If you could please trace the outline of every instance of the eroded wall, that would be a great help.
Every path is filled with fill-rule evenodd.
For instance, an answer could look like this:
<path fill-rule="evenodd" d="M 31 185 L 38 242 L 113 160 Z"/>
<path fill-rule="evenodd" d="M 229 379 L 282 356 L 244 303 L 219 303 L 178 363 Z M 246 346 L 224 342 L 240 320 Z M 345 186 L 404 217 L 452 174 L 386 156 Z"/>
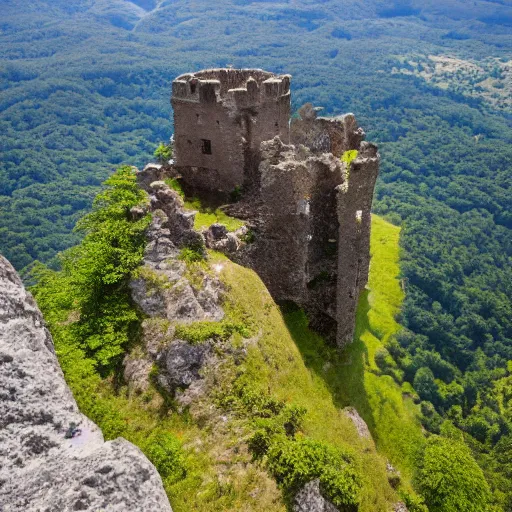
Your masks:
<path fill-rule="evenodd" d="M 345 184 L 337 187 L 337 213 L 339 228 L 337 255 L 337 310 L 336 314 L 337 328 L 337 344 L 341 346 L 351 342 L 354 332 L 356 311 L 361 291 L 363 291 L 368 281 L 370 257 L 371 209 L 374 188 L 378 173 L 379 161 L 379 156 L 375 145 L 363 141 L 358 148 L 358 157 L 352 161 L 348 169 L 348 178 Z"/>
<path fill-rule="evenodd" d="M 360 294 L 367 282 L 369 265 L 369 241 L 371 225 L 371 206 L 374 186 L 378 171 L 379 157 L 375 146 L 363 141 L 364 133 L 358 126 L 353 115 L 349 114 L 336 119 L 297 119 L 290 135 L 312 145 L 286 145 L 277 137 L 261 144 L 260 183 L 259 190 L 232 208 L 232 212 L 246 217 L 255 233 L 255 242 L 246 245 L 236 258 L 257 271 L 277 301 L 294 301 L 305 309 L 313 326 L 341 346 L 352 340 L 356 310 Z M 357 156 L 349 165 L 340 158 L 348 150 L 357 150 Z"/>

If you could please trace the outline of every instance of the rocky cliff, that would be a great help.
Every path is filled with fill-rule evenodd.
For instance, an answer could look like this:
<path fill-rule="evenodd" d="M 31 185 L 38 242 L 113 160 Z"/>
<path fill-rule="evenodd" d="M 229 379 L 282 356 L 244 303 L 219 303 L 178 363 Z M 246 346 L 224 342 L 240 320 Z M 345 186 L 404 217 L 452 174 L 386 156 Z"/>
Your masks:
<path fill-rule="evenodd" d="M 138 448 L 121 438 L 106 443 L 99 428 L 80 412 L 65 381 L 54 351 L 52 339 L 44 324 L 43 318 L 32 297 L 24 288 L 20 279 L 8 261 L 0 255 L 0 508 L 3 512 L 40 511 L 50 512 L 80 510 L 95 511 L 172 512 L 159 476 L 155 469 Z M 79 429 L 73 432 L 72 423 Z"/>

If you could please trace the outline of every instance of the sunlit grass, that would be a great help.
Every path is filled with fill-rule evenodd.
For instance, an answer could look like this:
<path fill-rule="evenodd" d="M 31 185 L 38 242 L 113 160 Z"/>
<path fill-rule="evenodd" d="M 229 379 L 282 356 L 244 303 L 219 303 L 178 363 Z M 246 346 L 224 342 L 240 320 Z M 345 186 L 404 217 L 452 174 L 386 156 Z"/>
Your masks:
<path fill-rule="evenodd" d="M 399 386 L 389 377 L 372 373 L 373 353 L 400 326 L 393 320 L 403 298 L 398 281 L 398 229 L 375 216 L 373 223 L 370 292 L 363 295 L 358 312 L 356 341 L 343 351 L 328 345 L 319 335 L 309 330 L 306 315 L 297 308 L 279 309 L 255 271 L 235 264 L 222 255 L 210 252 L 209 262 L 226 286 L 225 312 L 230 321 L 246 326 L 252 338 L 247 345 L 247 356 L 234 368 L 253 389 L 307 409 L 303 431 L 306 436 L 352 451 L 363 478 L 361 512 L 386 512 L 400 499 L 388 483 L 386 472 L 387 457 L 404 473 L 407 488 L 415 451 L 423 440 L 414 405 L 403 398 Z M 140 447 L 155 428 L 167 430 L 183 442 L 188 472 L 185 479 L 177 483 L 163 482 L 175 512 L 192 510 L 200 512 L 229 511 L 253 511 L 284 512 L 286 508 L 275 484 L 259 465 L 252 463 L 244 439 L 251 418 L 232 418 L 221 426 L 215 427 L 208 418 L 163 407 L 162 398 L 154 389 L 140 396 L 129 396 L 126 388 L 115 389 L 109 381 L 104 381 L 95 399 L 109 404 L 120 416 L 124 425 L 122 435 Z M 355 406 L 370 428 L 374 439 L 360 439 L 352 422 L 341 410 L 348 405 Z M 216 391 L 231 387 L 233 372 L 218 374 Z M 210 414 L 212 397 L 206 396 L 202 414 Z M 74 381 L 72 388 L 81 384 Z"/>
<path fill-rule="evenodd" d="M 204 206 L 199 198 L 195 197 L 186 197 L 179 179 L 173 178 L 168 178 L 164 180 L 167 185 L 177 192 L 184 199 L 185 208 L 196 211 L 197 212 L 194 221 L 194 229 L 200 230 L 207 228 L 213 224 L 217 223 L 225 225 L 228 231 L 235 231 L 243 226 L 245 223 L 239 219 L 229 216 L 221 209 Z"/>
<path fill-rule="evenodd" d="M 345 386 L 342 390 L 347 400 L 353 403 L 370 426 L 377 445 L 404 474 L 407 478 L 411 477 L 416 453 L 424 441 L 416 407 L 412 400 L 403 396 L 400 386 L 390 376 L 378 374 L 374 359 L 375 351 L 384 345 L 390 336 L 401 328 L 394 318 L 400 309 L 404 295 L 399 282 L 399 228 L 374 215 L 372 221 L 371 252 L 372 257 L 368 287 L 370 292 L 363 295 L 358 308 L 355 342 L 345 350 L 347 358 L 351 363 L 345 375 Z M 364 372 L 363 385 L 361 387 L 361 372 Z"/>
<path fill-rule="evenodd" d="M 201 230 L 210 226 L 215 223 L 217 223 L 225 225 L 228 231 L 235 231 L 243 226 L 245 223 L 239 219 L 229 216 L 219 208 L 214 209 L 202 207 L 200 201 L 196 199 L 185 200 L 185 207 L 188 209 L 197 211 L 194 221 L 194 228 L 197 230 Z"/>
<path fill-rule="evenodd" d="M 352 422 L 342 411 L 343 406 L 351 405 L 350 401 L 341 401 L 338 386 L 344 387 L 345 362 L 336 348 L 327 346 L 321 337 L 308 329 L 306 317 L 302 311 L 296 310 L 282 312 L 275 304 L 258 276 L 252 271 L 225 260 L 221 277 L 228 287 L 229 300 L 237 305 L 240 314 L 251 319 L 259 328 L 257 343 L 249 348 L 247 359 L 243 365 L 244 378 L 263 393 L 268 393 L 277 398 L 306 408 L 308 412 L 305 419 L 304 433 L 308 436 L 353 451 L 364 476 L 364 487 L 360 511 L 387 511 L 391 503 L 397 502 L 398 498 L 387 482 L 385 466 L 386 459 L 376 451 L 372 439 L 360 439 Z"/>

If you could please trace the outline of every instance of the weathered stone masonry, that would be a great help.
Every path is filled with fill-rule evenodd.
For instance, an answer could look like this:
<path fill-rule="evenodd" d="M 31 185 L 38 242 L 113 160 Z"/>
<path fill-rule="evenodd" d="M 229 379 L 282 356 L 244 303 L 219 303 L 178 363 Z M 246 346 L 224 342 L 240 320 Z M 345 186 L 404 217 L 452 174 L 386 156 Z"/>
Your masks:
<path fill-rule="evenodd" d="M 290 78 L 287 74 L 279 77 L 261 70 L 244 70 L 218 69 L 183 75 L 174 80 L 171 101 L 174 112 L 175 133 L 174 138 L 174 159 L 189 184 L 199 187 L 229 192 L 238 187 L 247 186 L 252 178 L 251 171 L 257 169 L 260 143 L 277 135 L 288 141 L 290 106 Z"/>
<path fill-rule="evenodd" d="M 314 327 L 335 338 L 340 346 L 353 338 L 356 308 L 360 292 L 367 285 L 369 264 L 370 213 L 374 186 L 378 172 L 379 157 L 376 146 L 364 141 L 364 133 L 351 113 L 333 119 L 319 117 L 311 105 L 304 106 L 290 124 L 290 75 L 276 76 L 261 70 L 217 69 L 179 76 L 173 83 L 173 97 L 175 136 L 175 166 L 186 184 L 208 191 L 228 192 L 243 185 L 244 194 L 241 201 L 228 207 L 229 212 L 247 220 L 255 236 L 252 243 L 242 244 L 229 254 L 232 258 L 256 270 L 276 300 L 292 300 L 306 310 Z M 349 150 L 357 150 L 357 156 L 349 165 L 340 158 Z"/>

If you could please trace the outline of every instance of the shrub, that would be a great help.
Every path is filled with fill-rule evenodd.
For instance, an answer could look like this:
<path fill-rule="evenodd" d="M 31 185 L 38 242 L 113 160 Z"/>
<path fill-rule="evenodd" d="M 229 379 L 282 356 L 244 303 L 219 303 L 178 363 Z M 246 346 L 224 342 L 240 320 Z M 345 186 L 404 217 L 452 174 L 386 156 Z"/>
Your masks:
<path fill-rule="evenodd" d="M 243 192 L 241 187 L 240 186 L 236 186 L 230 193 L 230 201 L 233 202 L 237 202 L 242 198 Z"/>
<path fill-rule="evenodd" d="M 465 444 L 454 439 L 447 439 L 433 434 L 427 441 L 418 462 L 417 468 L 416 482 L 425 500 L 430 512 L 485 512 L 490 498 L 490 491 L 482 471 L 473 458 L 469 449 Z"/>
<path fill-rule="evenodd" d="M 409 512 L 429 512 L 428 509 L 421 498 L 406 490 L 403 486 L 398 489 L 398 493 L 400 497 L 406 505 Z"/>
<path fill-rule="evenodd" d="M 183 261 L 187 263 L 193 263 L 201 261 L 205 258 L 202 247 L 197 246 L 189 246 L 191 247 L 186 247 L 181 250 L 178 258 Z"/>
<path fill-rule="evenodd" d="M 302 427 L 303 420 L 307 411 L 305 408 L 294 405 L 285 405 L 284 402 L 278 402 L 273 399 L 268 399 L 264 406 L 259 408 L 259 415 L 262 416 L 254 421 L 254 425 L 257 429 L 249 440 L 249 447 L 254 459 L 258 459 L 267 454 L 273 440 L 278 436 L 285 435 L 289 437 L 294 437 Z M 271 411 L 275 411 L 273 415 Z"/>
<path fill-rule="evenodd" d="M 342 162 L 346 163 L 347 169 L 347 176 L 349 176 L 352 161 L 356 159 L 358 155 L 358 150 L 346 150 L 341 157 Z"/>
<path fill-rule="evenodd" d="M 429 432 L 438 433 L 440 432 L 440 427 L 442 422 L 442 418 L 436 410 L 434 406 L 431 402 L 427 402 L 423 401 L 420 405 L 421 413 L 421 421 L 423 425 Z"/>
<path fill-rule="evenodd" d="M 181 198 L 185 199 L 185 194 L 182 187 L 181 183 L 179 182 L 177 178 L 165 178 L 164 181 L 170 188 L 179 194 Z"/>
<path fill-rule="evenodd" d="M 293 494 L 310 481 L 318 478 L 323 495 L 331 501 L 336 506 L 347 510 L 356 510 L 360 501 L 361 477 L 355 469 L 353 456 L 325 443 L 305 438 L 301 439 L 294 439 L 283 436 L 277 436 L 272 442 L 267 454 L 267 465 L 270 472 L 287 493 Z"/>
<path fill-rule="evenodd" d="M 173 483 L 182 479 L 186 474 L 185 464 L 182 450 L 180 442 L 173 436 L 170 433 L 159 430 L 155 430 L 148 438 L 146 442 L 143 446 L 143 451 L 155 467 L 162 478 L 167 480 L 167 483 Z"/>
<path fill-rule="evenodd" d="M 256 236 L 253 230 L 249 228 L 246 234 L 241 236 L 240 239 L 244 242 L 248 244 L 254 243 Z"/>
<path fill-rule="evenodd" d="M 154 157 L 162 164 L 167 164 L 173 156 L 173 149 L 171 144 L 160 143 L 156 149 L 154 153 Z"/>

